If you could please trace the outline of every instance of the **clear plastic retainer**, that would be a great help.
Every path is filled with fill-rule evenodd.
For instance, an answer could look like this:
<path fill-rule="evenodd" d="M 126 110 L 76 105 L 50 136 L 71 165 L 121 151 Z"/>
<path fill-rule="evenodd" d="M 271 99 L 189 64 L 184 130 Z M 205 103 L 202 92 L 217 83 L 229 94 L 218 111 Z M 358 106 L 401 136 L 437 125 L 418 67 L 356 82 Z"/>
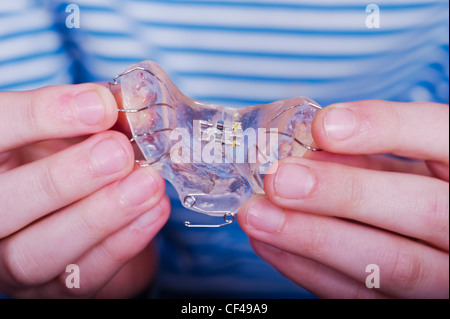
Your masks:
<path fill-rule="evenodd" d="M 162 176 L 174 186 L 184 207 L 203 214 L 223 218 L 223 223 L 207 225 L 194 225 L 186 220 L 186 227 L 221 227 L 232 223 L 240 207 L 254 194 L 264 194 L 264 176 L 275 172 L 278 160 L 292 156 L 302 157 L 307 151 L 321 151 L 310 146 L 314 142 L 311 133 L 311 127 L 314 117 L 321 108 L 317 103 L 310 99 L 303 97 L 277 101 L 270 104 L 239 108 L 233 108 L 197 101 L 187 97 L 177 88 L 162 69 L 155 62 L 145 61 L 131 66 L 125 71 L 115 77 L 109 85 L 110 89 L 120 83 L 123 108 L 118 111 L 126 113 L 132 136 L 131 141 L 136 143 L 145 160 L 138 160 L 139 166 L 151 166 L 159 171 Z"/>

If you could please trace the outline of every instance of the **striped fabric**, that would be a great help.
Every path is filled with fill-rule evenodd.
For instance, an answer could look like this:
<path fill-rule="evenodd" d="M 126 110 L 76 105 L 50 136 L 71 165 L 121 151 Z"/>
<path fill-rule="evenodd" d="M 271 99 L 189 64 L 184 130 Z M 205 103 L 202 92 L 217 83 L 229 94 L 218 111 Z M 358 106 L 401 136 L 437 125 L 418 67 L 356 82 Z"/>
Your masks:
<path fill-rule="evenodd" d="M 0 1 L 0 90 L 23 90 L 46 85 L 71 82 L 71 76 L 68 71 L 69 59 L 59 35 L 56 31 L 52 13 L 36 1 L 17 0 L 19 1 Z"/>
<path fill-rule="evenodd" d="M 342 101 L 366 99 L 382 99 L 398 101 L 414 101 L 421 100 L 449 103 L 449 83 L 448 0 L 376 0 L 380 10 L 380 28 L 368 28 L 366 7 L 374 1 L 350 0 L 111 0 L 45 1 L 18 0 L 0 2 L 0 90 L 23 90 L 49 85 L 78 82 L 108 80 L 131 64 L 143 60 L 154 60 L 162 66 L 180 89 L 188 96 L 209 102 L 237 107 L 299 96 L 309 96 L 324 105 Z M 218 230 L 195 230 L 183 228 L 183 220 L 202 223 L 212 222 L 209 218 L 184 210 L 169 185 L 168 193 L 173 199 L 173 209 L 170 221 L 159 238 L 161 249 L 161 268 L 156 296 L 168 297 L 313 297 L 309 293 L 289 282 L 263 262 L 253 253 L 245 235 L 237 225 Z M 69 3 L 80 5 L 80 29 L 66 27 L 66 8 Z"/>

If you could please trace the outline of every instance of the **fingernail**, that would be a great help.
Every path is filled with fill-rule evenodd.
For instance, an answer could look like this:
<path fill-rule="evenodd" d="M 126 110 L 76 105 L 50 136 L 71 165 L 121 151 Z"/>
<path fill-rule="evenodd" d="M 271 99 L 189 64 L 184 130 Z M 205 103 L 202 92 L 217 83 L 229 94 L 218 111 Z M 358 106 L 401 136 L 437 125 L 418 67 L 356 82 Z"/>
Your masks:
<path fill-rule="evenodd" d="M 133 223 L 134 228 L 143 229 L 149 228 L 152 225 L 159 219 L 162 214 L 162 208 L 158 205 L 154 207 L 154 208 L 138 217 Z"/>
<path fill-rule="evenodd" d="M 98 143 L 92 148 L 91 153 L 92 164 L 97 171 L 103 175 L 107 175 L 115 173 L 121 170 L 126 166 L 128 159 L 126 153 L 122 147 L 120 143 L 112 139 L 105 139 Z"/>
<path fill-rule="evenodd" d="M 80 94 L 75 97 L 75 110 L 77 116 L 79 120 L 85 124 L 90 125 L 94 125 L 99 123 L 104 119 L 105 109 L 103 103 L 99 95 L 94 91 L 87 91 Z"/>
<path fill-rule="evenodd" d="M 340 107 L 333 107 L 331 110 L 327 111 L 324 121 L 324 127 L 327 134 L 331 139 L 338 140 L 344 140 L 349 138 L 355 133 L 357 121 L 355 116 L 353 112 L 347 109 Z"/>
<path fill-rule="evenodd" d="M 311 193 L 315 185 L 315 179 L 308 168 L 300 165 L 289 163 L 285 163 L 278 170 L 274 179 L 274 185 L 275 193 L 279 196 L 283 198 L 290 199 L 300 199 L 304 198 Z"/>
<path fill-rule="evenodd" d="M 259 199 L 251 203 L 247 211 L 247 221 L 249 225 L 258 230 L 270 233 L 279 232 L 284 225 L 285 219 L 285 214 L 283 210 L 270 202 L 266 199 Z"/>
<path fill-rule="evenodd" d="M 130 174 L 130 175 L 120 182 L 119 181 L 118 189 L 120 193 L 121 198 L 124 204 L 136 205 L 140 205 L 154 195 L 158 190 L 158 183 L 156 179 L 153 175 L 153 171 L 146 169 L 138 169 Z"/>

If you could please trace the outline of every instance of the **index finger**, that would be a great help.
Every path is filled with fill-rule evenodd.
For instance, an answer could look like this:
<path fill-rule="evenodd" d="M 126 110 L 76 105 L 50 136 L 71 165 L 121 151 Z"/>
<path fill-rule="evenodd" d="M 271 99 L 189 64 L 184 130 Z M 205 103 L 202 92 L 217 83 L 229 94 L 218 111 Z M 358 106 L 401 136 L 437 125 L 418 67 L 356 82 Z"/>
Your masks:
<path fill-rule="evenodd" d="M 329 106 L 317 114 L 313 124 L 312 131 L 315 141 L 324 149 L 335 153 L 356 154 L 384 154 L 388 153 L 403 157 L 440 162 L 449 165 L 449 109 L 448 105 L 424 102 L 404 103 L 381 101 L 373 100 L 339 104 Z"/>
<path fill-rule="evenodd" d="M 117 119 L 117 106 L 114 98 L 107 88 L 97 84 L 89 83 L 85 84 L 52 86 L 25 92 L 0 92 L 0 148 L 0 152 L 17 148 L 37 141 L 78 136 L 99 132 L 111 127 Z"/>

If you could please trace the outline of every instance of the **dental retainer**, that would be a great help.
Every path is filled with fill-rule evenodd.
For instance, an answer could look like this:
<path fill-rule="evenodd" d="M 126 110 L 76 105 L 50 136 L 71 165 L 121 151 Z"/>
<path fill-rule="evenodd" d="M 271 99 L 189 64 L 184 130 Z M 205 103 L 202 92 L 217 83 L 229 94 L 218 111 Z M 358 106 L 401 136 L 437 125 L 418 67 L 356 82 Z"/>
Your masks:
<path fill-rule="evenodd" d="M 316 102 L 304 97 L 278 101 L 271 104 L 240 108 L 233 108 L 197 101 L 187 97 L 177 88 L 162 69 L 155 62 L 145 61 L 133 65 L 117 76 L 109 84 L 110 89 L 120 81 L 123 108 L 118 111 L 126 113 L 132 136 L 131 141 L 136 143 L 145 160 L 136 160 L 141 167 L 151 166 L 158 170 L 160 174 L 174 186 L 184 207 L 203 214 L 223 218 L 223 223 L 207 225 L 193 225 L 188 221 L 184 222 L 187 227 L 221 227 L 232 223 L 240 207 L 254 194 L 264 194 L 264 175 L 276 172 L 276 164 L 278 160 L 291 156 L 301 157 L 307 151 L 321 151 L 310 146 L 313 142 L 311 127 L 314 116 L 321 108 Z"/>

